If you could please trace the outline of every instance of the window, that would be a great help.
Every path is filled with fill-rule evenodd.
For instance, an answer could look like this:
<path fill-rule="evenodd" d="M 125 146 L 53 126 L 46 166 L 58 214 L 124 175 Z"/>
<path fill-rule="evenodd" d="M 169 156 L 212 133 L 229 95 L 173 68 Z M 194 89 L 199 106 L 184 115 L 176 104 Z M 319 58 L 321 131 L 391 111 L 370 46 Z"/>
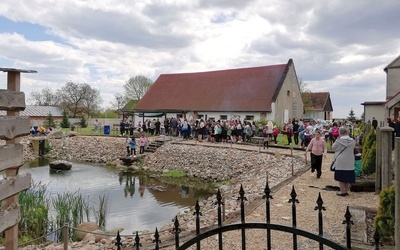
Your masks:
<path fill-rule="evenodd" d="M 290 91 L 288 89 L 287 94 L 287 96 L 290 97 Z"/>
<path fill-rule="evenodd" d="M 220 120 L 227 120 L 227 115 L 220 115 Z"/>
<path fill-rule="evenodd" d="M 250 121 L 254 120 L 254 116 L 246 115 L 245 120 L 252 120 Z"/>
<path fill-rule="evenodd" d="M 298 115 L 298 106 L 297 99 L 294 99 L 292 103 L 292 109 L 293 117 L 295 118 L 299 118 Z"/>
<path fill-rule="evenodd" d="M 177 119 L 179 119 L 183 118 L 183 115 L 181 114 L 177 114 Z"/>

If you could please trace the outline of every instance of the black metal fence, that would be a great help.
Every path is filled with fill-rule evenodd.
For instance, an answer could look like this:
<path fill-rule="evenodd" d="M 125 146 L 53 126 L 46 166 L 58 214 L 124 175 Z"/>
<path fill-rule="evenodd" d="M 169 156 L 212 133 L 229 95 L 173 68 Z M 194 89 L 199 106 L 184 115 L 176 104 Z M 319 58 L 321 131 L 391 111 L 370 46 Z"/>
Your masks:
<path fill-rule="evenodd" d="M 241 248 L 246 250 L 246 229 L 266 229 L 266 249 L 271 250 L 271 230 L 280 231 L 292 234 L 293 249 L 298 249 L 298 243 L 297 237 L 300 236 L 310 239 L 319 243 L 319 249 L 323 249 L 324 245 L 336 249 L 351 249 L 351 226 L 353 222 L 348 206 L 344 216 L 343 224 L 346 226 L 346 247 L 338 243 L 324 237 L 323 233 L 323 218 L 322 213 L 325 209 L 320 192 L 316 202 L 317 204 L 314 210 L 318 210 L 318 234 L 316 234 L 297 228 L 296 208 L 296 203 L 299 203 L 294 185 L 291 192 L 289 201 L 292 205 L 292 227 L 271 223 L 270 204 L 272 198 L 268 182 L 264 190 L 264 195 L 266 210 L 266 223 L 261 223 L 251 222 L 245 223 L 245 193 L 241 185 L 238 200 L 240 200 L 240 216 L 241 222 L 236 224 L 222 225 L 222 197 L 219 189 L 217 193 L 218 226 L 207 231 L 200 233 L 200 219 L 201 213 L 198 201 L 196 202 L 194 215 L 196 215 L 196 232 L 195 236 L 185 242 L 181 246 L 180 241 L 180 225 L 177 217 L 175 217 L 174 226 L 172 230 L 175 236 L 175 249 L 184 250 L 196 244 L 196 249 L 201 249 L 201 241 L 213 235 L 218 235 L 218 249 L 223 250 L 223 239 L 222 234 L 225 232 L 239 230 L 241 231 Z M 160 248 L 161 241 L 157 228 L 153 239 L 155 250 Z M 380 244 L 379 234 L 376 229 L 374 237 L 374 241 L 375 249 L 379 249 Z M 137 231 L 135 239 L 135 248 L 139 250 L 141 246 L 139 235 Z M 117 249 L 121 249 L 122 244 L 119 232 L 116 238 L 116 243 Z"/>

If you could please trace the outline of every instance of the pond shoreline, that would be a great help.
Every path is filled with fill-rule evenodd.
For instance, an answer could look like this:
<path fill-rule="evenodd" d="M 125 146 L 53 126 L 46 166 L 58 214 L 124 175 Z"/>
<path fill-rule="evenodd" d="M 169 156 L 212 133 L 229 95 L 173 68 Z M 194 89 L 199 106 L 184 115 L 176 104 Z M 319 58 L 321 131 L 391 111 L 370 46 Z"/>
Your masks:
<path fill-rule="evenodd" d="M 209 143 L 195 145 L 194 141 L 186 141 L 185 144 L 193 143 L 193 145 L 182 145 L 180 140 L 174 140 L 160 148 L 154 153 L 147 153 L 140 168 L 150 173 L 162 174 L 174 168 L 187 173 L 189 177 L 208 182 L 218 182 L 225 181 L 226 184 L 219 187 L 225 199 L 226 218 L 234 218 L 238 214 L 240 205 L 237 201 L 238 194 L 241 184 L 245 190 L 248 204 L 252 203 L 262 197 L 268 174 L 270 188 L 291 177 L 291 167 L 282 167 L 282 165 L 295 165 L 296 172 L 305 166 L 304 161 L 281 154 L 259 153 L 252 150 L 230 148 L 225 145 L 208 145 Z M 126 154 L 123 137 L 83 136 L 78 135 L 64 139 L 48 139 L 51 149 L 47 157 L 57 158 L 63 151 L 66 144 L 69 153 L 74 160 L 91 163 L 110 165 L 122 169 L 128 168 L 118 159 Z M 215 195 L 206 200 L 199 201 L 203 213 L 202 228 L 215 224 Z M 178 215 L 183 233 L 194 230 L 195 220 L 190 210 Z M 172 222 L 159 228 L 160 235 L 164 239 L 172 237 L 170 230 L 173 226 Z M 143 244 L 151 242 L 151 236 L 143 240 Z M 27 155 L 31 156 L 32 152 L 27 151 Z M 127 240 L 132 237 L 126 234 Z"/>

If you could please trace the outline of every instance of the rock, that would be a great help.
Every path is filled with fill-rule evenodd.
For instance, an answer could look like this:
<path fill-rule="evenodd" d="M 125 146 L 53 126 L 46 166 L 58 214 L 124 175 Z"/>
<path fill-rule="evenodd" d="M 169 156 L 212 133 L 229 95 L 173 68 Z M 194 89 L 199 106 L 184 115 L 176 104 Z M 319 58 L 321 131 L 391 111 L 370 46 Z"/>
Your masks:
<path fill-rule="evenodd" d="M 64 170 L 62 171 L 70 170 L 72 167 L 72 163 L 67 161 L 61 160 L 56 160 L 58 161 L 54 161 L 49 164 L 49 167 L 54 170 Z"/>
<path fill-rule="evenodd" d="M 92 232 L 93 231 L 98 230 L 101 228 L 94 222 L 84 222 L 78 226 L 78 230 L 79 229 L 86 231 Z M 77 240 L 81 241 L 82 240 L 83 240 L 88 233 L 80 231 L 77 231 Z"/>

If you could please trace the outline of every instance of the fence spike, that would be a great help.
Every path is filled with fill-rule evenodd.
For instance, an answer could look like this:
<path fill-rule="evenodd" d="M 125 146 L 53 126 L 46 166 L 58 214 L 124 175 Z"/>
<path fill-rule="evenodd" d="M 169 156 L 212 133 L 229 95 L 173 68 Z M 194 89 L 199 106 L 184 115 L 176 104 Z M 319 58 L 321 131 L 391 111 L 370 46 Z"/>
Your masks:
<path fill-rule="evenodd" d="M 120 246 L 122 245 L 121 240 L 120 234 L 118 230 L 117 234 L 116 241 L 114 245 L 117 246 L 117 250 L 120 250 Z"/>
<path fill-rule="evenodd" d="M 155 244 L 155 249 L 158 250 L 159 248 L 159 243 L 161 243 L 161 240 L 158 238 L 160 237 L 158 232 L 158 228 L 156 226 L 156 230 L 154 235 L 154 239 L 153 243 L 154 241 L 156 245 Z"/>
<path fill-rule="evenodd" d="M 351 220 L 352 216 L 349 210 L 349 206 L 348 205 L 346 211 L 345 215 L 345 219 L 342 224 L 346 224 L 346 236 L 347 248 L 351 249 L 351 225 L 355 223 L 352 221 Z"/>
<path fill-rule="evenodd" d="M 268 181 L 266 183 L 266 188 L 265 186 L 264 192 L 263 199 L 273 199 L 273 198 L 270 194 L 271 192 Z"/>
<path fill-rule="evenodd" d="M 141 247 L 140 239 L 138 231 L 136 231 L 135 241 L 134 245 L 134 247 L 135 245 L 137 250 Z"/>
<path fill-rule="evenodd" d="M 317 205 L 314 210 L 319 210 L 319 211 L 323 210 L 326 211 L 326 209 L 323 205 L 324 202 L 323 202 L 320 191 L 319 194 L 316 204 L 317 202 Z"/>
<path fill-rule="evenodd" d="M 375 248 L 377 250 L 379 250 L 380 246 L 380 237 L 379 228 L 377 227 L 374 233 L 374 237 L 373 235 Z"/>
<path fill-rule="evenodd" d="M 294 203 L 299 203 L 299 201 L 300 200 L 296 199 L 297 195 L 297 193 L 296 193 L 294 185 L 292 187 L 291 195 L 290 193 L 291 198 L 288 202 L 290 203 L 291 201 L 294 205 Z"/>
<path fill-rule="evenodd" d="M 197 198 L 195 208 L 195 212 L 193 212 L 193 215 L 202 216 L 202 212 L 201 214 L 200 209 L 199 203 Z"/>
<path fill-rule="evenodd" d="M 245 192 L 243 188 L 243 187 L 242 183 L 240 188 L 239 195 L 240 195 L 237 199 L 237 200 L 241 200 L 243 202 L 245 199 L 247 202 L 247 198 L 243 195 L 245 195 Z"/>

